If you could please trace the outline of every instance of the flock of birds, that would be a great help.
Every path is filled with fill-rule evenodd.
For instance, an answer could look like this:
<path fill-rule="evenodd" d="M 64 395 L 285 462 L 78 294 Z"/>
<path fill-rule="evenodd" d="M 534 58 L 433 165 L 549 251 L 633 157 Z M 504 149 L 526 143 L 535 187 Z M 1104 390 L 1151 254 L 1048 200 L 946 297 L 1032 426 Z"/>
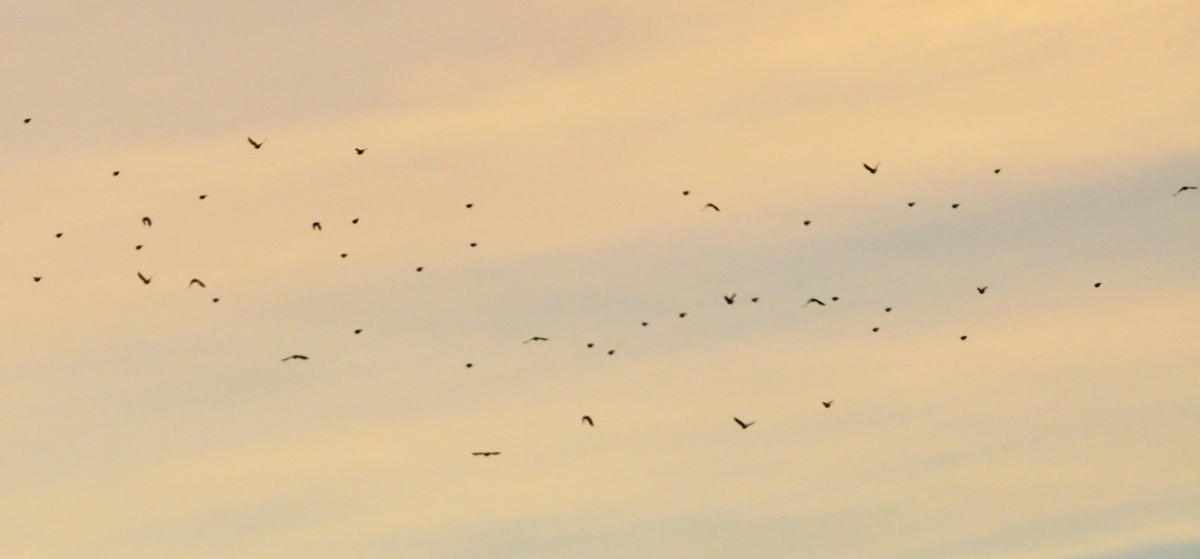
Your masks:
<path fill-rule="evenodd" d="M 154 273 L 148 276 L 138 269 L 136 276 L 143 285 L 150 285 L 155 276 Z M 310 360 L 308 356 L 303 354 L 293 354 L 282 358 L 282 362 Z M 745 421 L 735 416 L 732 420 L 743 430 L 755 425 L 756 421 Z M 187 285 L 188 290 L 194 286 L 203 289 L 208 287 L 201 278 L 192 278 Z M 803 303 L 803 307 L 814 304 L 820 307 L 828 306 L 821 298 L 812 297 Z M 488 457 L 500 455 L 501 451 L 472 451 L 471 456 Z M 876 162 L 873 166 L 863 162 L 863 168 L 872 175 L 878 174 L 881 162 Z M 248 143 L 256 150 L 262 149 L 267 139 L 257 141 L 247 136 Z M 1184 193 L 1200 189 L 1196 186 L 1181 186 L 1171 196 L 1177 196 Z M 550 338 L 543 336 L 532 336 L 521 343 L 526 344 L 536 342 L 548 342 Z M 737 292 L 722 296 L 726 305 L 733 305 L 737 300 Z M 595 423 L 591 415 L 582 415 L 581 424 L 594 428 Z M 153 227 L 153 221 L 150 216 L 145 216 L 141 218 L 142 227 Z M 722 210 L 714 203 L 708 202 L 700 210 L 711 209 L 718 213 Z M 317 233 L 324 229 L 320 221 L 313 221 L 310 228 Z M 987 285 L 974 288 L 980 296 L 986 294 L 989 289 Z M 824 409 L 830 409 L 835 401 L 829 400 L 820 402 Z M 357 156 L 363 156 L 368 149 L 355 147 L 354 151 Z M 43 276 L 33 276 L 33 281 L 38 284 L 43 280 Z M 25 117 L 22 124 L 29 125 L 32 121 L 32 117 Z M 830 302 L 839 302 L 839 296 L 830 296 Z M 585 346 L 590 349 L 595 347 L 595 343 L 589 341 Z M 465 209 L 473 209 L 474 203 L 465 203 Z M 682 196 L 691 195 L 691 190 L 682 190 Z M 911 208 L 916 205 L 916 201 L 908 201 L 907 206 Z M 749 298 L 752 303 L 758 303 L 759 296 Z M 113 170 L 112 177 L 120 176 L 120 170 Z M 960 208 L 960 203 L 953 203 L 950 208 L 955 209 Z M 1102 282 L 1094 282 L 1093 287 L 1098 288 L 1102 287 Z M 678 317 L 683 318 L 687 317 L 687 312 L 679 312 Z M 968 335 L 960 335 L 959 340 L 964 341 L 968 340 Z M 419 266 L 414 269 L 418 273 L 424 270 L 424 266 Z M 609 349 L 606 354 L 615 355 L 616 349 Z M 803 220 L 803 226 L 811 225 L 811 220 Z M 350 223 L 359 224 L 359 218 L 353 218 Z M 141 250 L 144 246 L 138 243 L 134 250 Z M 203 201 L 208 197 L 202 193 L 198 198 Z M 216 304 L 221 300 L 215 296 L 211 301 Z M 475 365 L 468 361 L 465 366 L 469 369 Z M 888 313 L 892 312 L 892 307 L 885 307 L 884 311 Z M 992 173 L 999 174 L 1002 170 L 996 167 Z M 881 328 L 874 326 L 871 332 L 878 332 Z M 341 258 L 347 258 L 349 253 L 340 253 Z M 353 334 L 360 334 L 363 329 L 355 329 Z M 64 233 L 58 232 L 54 237 L 61 238 Z M 640 322 L 643 327 L 649 326 L 649 322 Z M 471 242 L 470 247 L 476 247 L 477 243 Z"/>

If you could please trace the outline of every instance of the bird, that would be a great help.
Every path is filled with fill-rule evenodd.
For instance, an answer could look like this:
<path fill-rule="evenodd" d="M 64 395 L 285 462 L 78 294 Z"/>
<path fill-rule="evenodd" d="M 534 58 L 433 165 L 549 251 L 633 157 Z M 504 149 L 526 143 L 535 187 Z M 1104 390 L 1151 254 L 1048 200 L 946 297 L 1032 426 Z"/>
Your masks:
<path fill-rule="evenodd" d="M 756 303 L 759 301 L 759 297 L 752 297 L 751 300 L 752 303 Z"/>
<path fill-rule="evenodd" d="M 343 259 L 348 257 L 348 253 L 342 253 L 341 252 L 340 257 L 343 258 Z"/>
<path fill-rule="evenodd" d="M 988 288 L 988 286 L 984 286 L 982 287 L 977 287 L 976 289 L 979 294 L 985 294 Z"/>
<path fill-rule="evenodd" d="M 472 208 L 473 207 L 473 203 L 468 203 L 464 206 L 468 209 Z"/>
<path fill-rule="evenodd" d="M 685 318 L 687 314 L 686 312 L 683 312 L 679 313 L 679 318 Z"/>
<path fill-rule="evenodd" d="M 863 163 L 863 167 L 871 174 L 873 175 L 877 173 L 877 170 L 881 162 L 877 162 L 875 166 L 873 167 L 870 166 L 865 163 Z"/>
<path fill-rule="evenodd" d="M 808 226 L 811 224 L 811 220 L 806 220 L 802 222 L 804 226 Z"/>
<path fill-rule="evenodd" d="M 835 296 L 831 297 L 831 299 L 833 302 L 836 302 L 840 299 L 839 298 L 838 296 Z"/>
<path fill-rule="evenodd" d="M 42 278 L 41 276 L 33 276 L 33 280 L 36 284 L 36 282 L 40 282 Z"/>
<path fill-rule="evenodd" d="M 476 247 L 477 245 L 477 243 L 476 242 L 472 242 L 468 245 L 471 247 Z"/>
<path fill-rule="evenodd" d="M 611 349 L 606 353 L 611 356 L 612 355 L 615 353 L 615 349 Z"/>
<path fill-rule="evenodd" d="M 358 223 L 360 219 L 356 217 L 357 218 L 352 219 L 351 223 L 353 224 L 357 224 Z"/>
<path fill-rule="evenodd" d="M 31 120 L 31 116 L 30 118 L 25 118 L 23 121 L 24 124 L 26 124 L 30 123 L 32 119 Z"/>
<path fill-rule="evenodd" d="M 647 327 L 648 326 L 648 322 L 642 321 L 641 324 L 643 327 Z"/>
<path fill-rule="evenodd" d="M 734 300 L 736 296 L 736 293 L 731 294 L 733 295 L 729 295 L 723 296 L 725 302 L 730 305 L 734 304 Z"/>
<path fill-rule="evenodd" d="M 135 250 L 141 250 L 143 247 L 143 245 L 139 245 L 141 244 L 135 246 Z"/>
<path fill-rule="evenodd" d="M 690 190 L 685 190 L 681 192 L 683 196 L 687 196 L 690 194 Z"/>
<path fill-rule="evenodd" d="M 581 423 L 586 423 L 590 426 L 594 426 L 594 423 L 591 417 L 587 415 L 583 415 L 585 416 L 582 416 Z"/>
<path fill-rule="evenodd" d="M 61 232 L 57 232 L 55 236 L 57 238 L 61 238 L 63 235 L 63 233 Z"/>
<path fill-rule="evenodd" d="M 588 348 L 592 348 L 594 347 L 594 343 L 589 342 L 589 343 L 586 344 L 587 349 Z"/>
<path fill-rule="evenodd" d="M 357 148 L 356 146 L 355 151 L 358 154 L 356 155 L 361 155 L 365 153 L 366 149 L 367 148 Z"/>
<path fill-rule="evenodd" d="M 909 208 L 914 207 L 916 202 L 908 202 L 907 204 Z"/>
<path fill-rule="evenodd" d="M 213 298 L 212 301 L 214 303 L 218 303 L 220 299 L 218 298 Z"/>
<path fill-rule="evenodd" d="M 707 203 L 702 210 L 710 207 L 719 212 L 721 211 L 719 207 L 712 203 Z"/>
<path fill-rule="evenodd" d="M 319 221 L 317 222 L 313 222 L 311 228 L 314 230 L 321 231 L 322 229 L 321 223 Z"/>
<path fill-rule="evenodd" d="M 297 359 L 298 360 L 306 360 L 310 359 L 307 356 L 299 354 L 293 354 L 293 355 L 286 357 L 281 360 L 285 362 L 289 360 Z"/>
<path fill-rule="evenodd" d="M 119 170 L 116 170 L 112 172 L 112 176 L 116 177 L 117 176 L 121 173 L 120 172 Z"/>
<path fill-rule="evenodd" d="M 752 421 L 748 423 L 744 422 L 738 418 L 734 417 L 734 421 L 744 430 L 756 423 L 756 421 Z"/>
<path fill-rule="evenodd" d="M 498 451 L 485 451 L 483 452 L 473 452 L 472 455 L 474 456 L 487 457 L 502 454 Z"/>
<path fill-rule="evenodd" d="M 469 362 L 465 364 L 466 368 L 472 368 L 474 364 Z"/>
<path fill-rule="evenodd" d="M 994 168 L 994 174 L 999 174 L 1001 170 L 1000 168 L 996 168 L 995 170 Z"/>
<path fill-rule="evenodd" d="M 362 329 L 355 329 L 354 332 L 356 335 L 361 333 L 362 331 Z"/>
<path fill-rule="evenodd" d="M 199 196 L 199 200 L 203 200 L 206 199 L 207 195 L 206 194 L 202 194 L 200 195 Z"/>
<path fill-rule="evenodd" d="M 263 144 L 264 142 L 265 144 L 265 139 L 261 142 L 255 142 L 252 138 L 248 137 L 247 138 L 248 142 L 255 148 L 253 149 L 260 149 Z"/>
<path fill-rule="evenodd" d="M 833 402 L 834 401 L 822 401 L 822 403 L 825 408 L 829 408 L 832 406 Z"/>
<path fill-rule="evenodd" d="M 963 335 L 959 337 L 961 341 L 965 341 L 968 337 L 967 335 Z"/>
<path fill-rule="evenodd" d="M 889 313 L 892 311 L 892 307 L 886 307 L 884 310 Z"/>
<path fill-rule="evenodd" d="M 821 306 L 826 306 L 826 304 L 822 301 L 816 298 L 811 298 L 801 306 L 806 306 L 812 303 L 815 303 Z"/>
<path fill-rule="evenodd" d="M 537 341 L 548 341 L 548 338 L 537 336 L 535 336 L 528 339 L 523 342 L 522 343 L 526 344 L 530 342 Z"/>
<path fill-rule="evenodd" d="M 952 209 L 957 209 L 960 205 L 959 203 L 955 203 L 951 205 Z"/>
<path fill-rule="evenodd" d="M 152 221 L 150 217 L 143 217 L 142 220 L 142 225 L 146 227 L 148 227 L 152 226 Z"/>
<path fill-rule="evenodd" d="M 1194 186 L 1182 186 L 1171 196 L 1176 196 L 1179 194 L 1189 190 L 1198 190 L 1198 187 Z"/>
<path fill-rule="evenodd" d="M 878 332 L 880 329 L 880 327 L 873 327 L 872 330 L 872 332 Z"/>
<path fill-rule="evenodd" d="M 423 269 L 423 266 L 419 266 L 416 268 L 416 272 L 420 273 Z"/>
<path fill-rule="evenodd" d="M 206 288 L 206 286 L 204 282 L 197 278 L 194 278 L 189 282 L 188 287 L 189 288 L 193 285 L 198 285 L 202 288 Z"/>
<path fill-rule="evenodd" d="M 1101 287 L 1102 283 L 1103 282 L 1098 282 L 1094 284 L 1094 288 L 1098 288 Z"/>
<path fill-rule="evenodd" d="M 151 283 L 151 281 L 154 276 L 153 274 L 149 277 L 144 276 L 140 271 L 137 274 L 137 275 L 143 283 L 143 284 L 147 285 Z"/>

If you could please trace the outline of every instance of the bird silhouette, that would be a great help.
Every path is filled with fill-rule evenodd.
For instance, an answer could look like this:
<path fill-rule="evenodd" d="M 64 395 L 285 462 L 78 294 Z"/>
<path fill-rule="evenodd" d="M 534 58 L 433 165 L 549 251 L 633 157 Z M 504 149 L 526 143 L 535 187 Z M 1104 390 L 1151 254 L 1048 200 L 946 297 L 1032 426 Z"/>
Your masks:
<path fill-rule="evenodd" d="M 719 212 L 721 211 L 719 207 L 712 203 L 707 203 L 702 210 L 710 207 Z"/>
<path fill-rule="evenodd" d="M 144 285 L 148 285 L 151 281 L 154 276 L 153 274 L 149 277 L 144 276 L 140 271 L 137 274 L 137 275 L 143 283 Z"/>
<path fill-rule="evenodd" d="M 806 220 L 802 222 L 804 226 L 808 226 L 811 224 L 811 220 Z"/>
<path fill-rule="evenodd" d="M 30 123 L 32 119 L 30 118 L 25 118 L 23 121 L 24 124 L 26 124 Z"/>
<path fill-rule="evenodd" d="M 293 354 L 293 355 L 286 357 L 280 360 L 285 362 L 293 359 L 300 360 L 306 360 L 310 359 L 307 356 L 299 354 Z"/>
<path fill-rule="evenodd" d="M 840 299 L 839 298 L 838 296 L 833 296 L 832 298 L 831 296 L 831 301 L 836 302 Z"/>
<path fill-rule="evenodd" d="M 255 148 L 253 149 L 260 149 L 265 141 L 265 137 L 262 142 L 257 142 L 252 139 L 253 138 L 247 137 L 248 142 Z"/>
<path fill-rule="evenodd" d="M 472 242 L 468 244 L 470 245 L 468 246 L 472 247 L 476 247 L 477 245 L 477 243 L 476 242 Z"/>
<path fill-rule="evenodd" d="M 679 313 L 679 318 L 685 318 L 687 314 L 686 312 L 683 312 Z"/>
<path fill-rule="evenodd" d="M 351 223 L 354 224 L 358 224 L 360 219 L 356 217 L 357 218 L 352 219 Z"/>
<path fill-rule="evenodd" d="M 967 335 L 963 335 L 959 337 L 961 341 L 965 341 L 968 337 Z"/>
<path fill-rule="evenodd" d="M 136 245 L 135 248 L 135 250 L 141 250 L 143 247 L 143 245 Z"/>
<path fill-rule="evenodd" d="M 611 355 L 615 354 L 615 349 L 611 349 L 606 353 L 611 356 Z"/>
<path fill-rule="evenodd" d="M 880 327 L 873 327 L 872 330 L 872 332 L 878 332 L 880 329 Z"/>
<path fill-rule="evenodd" d="M 756 303 L 759 301 L 759 297 L 753 297 L 750 299 L 752 303 Z"/>
<path fill-rule="evenodd" d="M 1182 186 L 1171 196 L 1176 196 L 1181 193 L 1185 192 L 1189 190 L 1196 190 L 1199 188 L 1195 186 Z"/>
<path fill-rule="evenodd" d="M 829 408 L 832 406 L 833 402 L 834 401 L 822 401 L 822 403 L 825 408 Z"/>
<path fill-rule="evenodd" d="M 648 322 L 642 321 L 641 324 L 643 327 L 647 327 L 648 326 Z"/>
<path fill-rule="evenodd" d="M 144 227 L 148 227 L 152 226 L 152 221 L 150 217 L 143 217 L 142 220 L 142 224 Z"/>
<path fill-rule="evenodd" d="M 203 194 L 199 195 L 199 200 L 205 200 L 207 196 L 206 194 Z"/>
<path fill-rule="evenodd" d="M 473 363 L 466 363 L 466 368 L 471 368 L 473 367 Z"/>
<path fill-rule="evenodd" d="M 999 174 L 1001 170 L 1000 168 L 996 168 L 995 170 L 994 168 L 994 174 Z"/>
<path fill-rule="evenodd" d="M 354 332 L 356 335 L 361 333 L 362 331 L 362 329 L 355 329 Z"/>
<path fill-rule="evenodd" d="M 468 209 L 472 208 L 473 207 L 473 203 L 468 203 L 464 206 Z"/>
<path fill-rule="evenodd" d="M 33 280 L 36 284 L 36 282 L 40 282 L 42 279 L 42 277 L 40 276 L 33 276 Z"/>
<path fill-rule="evenodd" d="M 1098 282 L 1094 284 L 1094 287 L 1097 288 L 1101 287 L 1102 283 L 1100 282 Z"/>
<path fill-rule="evenodd" d="M 589 342 L 589 343 L 586 344 L 587 349 L 588 348 L 592 348 L 594 347 L 594 343 Z"/>
<path fill-rule="evenodd" d="M 528 339 L 521 343 L 525 344 L 536 341 L 548 341 L 548 338 L 537 336 L 535 336 Z"/>
<path fill-rule="evenodd" d="M 355 148 L 355 153 L 356 151 L 357 155 L 361 155 L 365 153 L 366 149 L 367 148 Z"/>
<path fill-rule="evenodd" d="M 189 288 L 193 285 L 198 285 L 202 288 L 206 288 L 206 286 L 204 282 L 197 278 L 194 278 L 189 282 L 188 287 Z"/>
<path fill-rule="evenodd" d="M 863 163 L 863 167 L 871 174 L 873 175 L 877 173 L 877 170 L 880 164 L 878 161 L 874 167 L 869 166 L 865 163 Z"/>
<path fill-rule="evenodd" d="M 118 170 L 112 172 L 112 176 L 116 177 L 117 176 L 120 174 L 120 171 Z"/>
<path fill-rule="evenodd" d="M 314 230 L 321 231 L 322 227 L 320 222 L 313 222 L 311 228 Z"/>
<path fill-rule="evenodd" d="M 915 202 L 908 202 L 907 204 L 910 208 L 915 206 Z"/>
<path fill-rule="evenodd" d="M 752 421 L 748 423 L 744 422 L 738 418 L 734 417 L 734 421 L 744 430 L 756 423 L 756 421 Z"/>
<path fill-rule="evenodd" d="M 594 426 L 594 423 L 591 417 L 587 415 L 583 415 L 585 416 L 582 416 L 581 423 L 585 423 L 589 425 L 590 426 Z"/>
<path fill-rule="evenodd" d="M 734 304 L 734 300 L 736 296 L 736 293 L 731 294 L 733 295 L 729 295 L 723 296 L 725 302 L 730 305 Z"/>
<path fill-rule="evenodd" d="M 884 310 L 889 313 L 892 311 L 892 307 L 886 307 Z"/>
<path fill-rule="evenodd" d="M 498 451 L 485 451 L 483 452 L 473 452 L 472 455 L 475 456 L 486 457 L 498 455 L 502 453 Z"/>
<path fill-rule="evenodd" d="M 63 233 L 61 232 L 57 232 L 55 236 L 57 238 L 61 238 L 63 235 Z"/>
<path fill-rule="evenodd" d="M 957 209 L 960 205 L 961 204 L 955 203 L 951 205 L 952 209 Z"/>
<path fill-rule="evenodd" d="M 416 268 L 416 272 L 420 272 L 423 271 L 423 266 L 420 266 Z"/>
<path fill-rule="evenodd" d="M 812 303 L 815 303 L 821 306 L 826 306 L 826 304 L 822 301 L 816 298 L 810 298 L 803 306 L 807 306 Z"/>
<path fill-rule="evenodd" d="M 976 288 L 978 293 L 981 294 L 985 294 L 988 288 L 988 286 L 984 286 L 982 287 L 978 287 Z"/>
<path fill-rule="evenodd" d="M 218 298 L 213 298 L 212 301 L 214 303 L 218 303 L 220 299 Z"/>
<path fill-rule="evenodd" d="M 687 196 L 690 194 L 690 190 L 685 190 L 681 192 L 683 196 Z"/>

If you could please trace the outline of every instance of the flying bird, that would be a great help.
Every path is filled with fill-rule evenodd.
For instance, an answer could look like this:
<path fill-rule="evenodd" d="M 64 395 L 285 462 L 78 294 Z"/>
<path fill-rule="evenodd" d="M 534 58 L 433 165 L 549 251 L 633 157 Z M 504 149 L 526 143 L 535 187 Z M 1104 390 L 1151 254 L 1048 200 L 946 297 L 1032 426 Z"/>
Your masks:
<path fill-rule="evenodd" d="M 878 332 L 880 329 L 880 327 L 873 327 L 872 330 L 872 332 Z"/>
<path fill-rule="evenodd" d="M 839 298 L 838 296 L 835 296 L 831 297 L 831 299 L 833 302 L 836 302 L 840 299 Z"/>
<path fill-rule="evenodd" d="M 535 336 L 528 339 L 523 342 L 522 343 L 526 344 L 530 342 L 537 341 L 548 341 L 548 338 L 537 336 Z"/>
<path fill-rule="evenodd" d="M 34 276 L 33 279 L 34 282 L 40 282 L 42 278 L 41 276 Z"/>
<path fill-rule="evenodd" d="M 416 272 L 420 272 L 423 271 L 423 266 L 420 266 L 416 268 Z"/>
<path fill-rule="evenodd" d="M 647 327 L 648 326 L 648 322 L 642 321 L 641 324 L 643 327 Z"/>
<path fill-rule="evenodd" d="M 203 200 L 206 199 L 207 195 L 206 194 L 202 194 L 200 195 L 199 196 L 199 200 Z"/>
<path fill-rule="evenodd" d="M 756 303 L 759 301 L 759 297 L 752 297 L 751 300 L 752 303 Z"/>
<path fill-rule="evenodd" d="M 687 196 L 690 194 L 690 190 L 685 190 L 681 192 L 683 196 Z"/>
<path fill-rule="evenodd" d="M 220 299 L 218 298 L 213 298 L 212 301 L 214 303 L 218 303 Z"/>
<path fill-rule="evenodd" d="M 471 368 L 473 367 L 473 363 L 466 363 L 466 368 Z"/>
<path fill-rule="evenodd" d="M 359 222 L 359 218 L 355 217 L 357 218 L 352 219 L 352 224 L 356 224 Z"/>
<path fill-rule="evenodd" d="M 30 118 L 25 118 L 23 121 L 24 124 L 26 124 L 30 123 L 32 119 Z"/>
<path fill-rule="evenodd" d="M 583 415 L 585 416 L 582 416 L 581 423 L 586 423 L 590 426 L 594 426 L 594 423 L 591 417 L 587 415 Z"/>
<path fill-rule="evenodd" d="M 719 207 L 712 203 L 707 203 L 702 210 L 710 207 L 719 212 L 721 211 Z"/>
<path fill-rule="evenodd" d="M 143 247 L 143 245 L 136 245 L 135 248 L 135 250 L 141 250 Z"/>
<path fill-rule="evenodd" d="M 487 457 L 502 454 L 498 451 L 485 451 L 483 452 L 473 452 L 472 455 L 475 456 Z"/>
<path fill-rule="evenodd" d="M 322 229 L 321 223 L 319 221 L 317 222 L 313 222 L 311 226 L 313 230 L 321 231 Z"/>
<path fill-rule="evenodd" d="M 730 305 L 734 304 L 734 300 L 736 296 L 736 292 L 731 295 L 723 296 L 725 302 Z"/>
<path fill-rule="evenodd" d="M 140 271 L 136 273 L 138 274 L 137 275 L 143 283 L 143 284 L 148 285 L 151 281 L 154 276 L 155 275 L 153 275 L 149 277 L 144 276 Z"/>
<path fill-rule="evenodd" d="M 976 288 L 978 293 L 981 294 L 985 294 L 988 288 L 988 286 L 984 286 L 982 287 L 978 287 Z"/>
<path fill-rule="evenodd" d="M 1097 288 L 1101 287 L 1102 283 L 1100 282 L 1098 282 L 1094 284 L 1094 287 Z"/>
<path fill-rule="evenodd" d="M 802 222 L 804 226 L 808 226 L 811 224 L 811 220 L 806 220 Z"/>
<path fill-rule="evenodd" d="M 687 314 L 686 312 L 681 312 L 683 313 L 679 313 L 679 318 L 685 318 Z"/>
<path fill-rule="evenodd" d="M 880 164 L 878 161 L 874 167 L 869 166 L 865 163 L 863 163 L 863 167 L 871 174 L 873 175 L 877 173 L 877 170 Z"/>
<path fill-rule="evenodd" d="M 968 337 L 967 335 L 963 335 L 959 337 L 961 341 L 965 341 Z"/>
<path fill-rule="evenodd" d="M 801 306 L 806 306 L 812 303 L 815 303 L 821 306 L 826 306 L 826 304 L 822 301 L 816 298 L 811 298 Z"/>
<path fill-rule="evenodd" d="M 57 232 L 55 236 L 57 238 L 61 238 L 63 235 L 63 233 L 61 232 Z"/>
<path fill-rule="evenodd" d="M 362 331 L 362 329 L 355 329 L 354 332 L 356 335 L 361 333 Z"/>
<path fill-rule="evenodd" d="M 961 204 L 955 203 L 951 205 L 952 209 L 957 209 L 960 205 Z"/>
<path fill-rule="evenodd" d="M 1002 169 L 997 168 L 995 169 L 994 170 L 994 174 L 999 174 L 1001 170 Z"/>
<path fill-rule="evenodd" d="M 892 307 L 886 307 L 884 310 L 889 313 L 892 311 Z"/>
<path fill-rule="evenodd" d="M 255 148 L 253 149 L 260 149 L 263 144 L 264 142 L 265 144 L 265 139 L 261 142 L 255 142 L 252 138 L 248 137 L 247 138 L 248 142 Z"/>
<path fill-rule="evenodd" d="M 112 172 L 112 176 L 116 177 L 117 176 L 120 174 L 120 171 L 118 170 Z"/>
<path fill-rule="evenodd" d="M 357 155 L 361 155 L 365 153 L 366 149 L 367 148 L 355 148 L 355 153 L 356 151 Z"/>
<path fill-rule="evenodd" d="M 468 244 L 470 245 L 468 246 L 472 247 L 476 247 L 477 245 L 477 243 L 476 242 L 472 242 Z"/>
<path fill-rule="evenodd" d="M 341 253 L 340 256 L 342 259 L 347 258 L 348 254 L 349 253 Z"/>
<path fill-rule="evenodd" d="M 910 208 L 915 206 L 915 202 L 908 202 L 907 204 Z"/>
<path fill-rule="evenodd" d="M 148 227 L 152 226 L 152 221 L 150 217 L 143 217 L 142 220 L 142 225 L 146 227 Z"/>
<path fill-rule="evenodd" d="M 606 353 L 611 356 L 612 355 L 615 353 L 615 349 L 611 349 Z"/>
<path fill-rule="evenodd" d="M 473 207 L 473 203 L 468 203 L 464 206 L 468 209 L 472 208 Z"/>
<path fill-rule="evenodd" d="M 1173 195 L 1173 196 L 1177 196 L 1179 194 L 1189 190 L 1196 190 L 1199 188 L 1195 186 L 1181 186 Z"/>
<path fill-rule="evenodd" d="M 281 360 L 285 362 L 291 360 L 295 359 L 300 360 L 306 360 L 310 359 L 307 356 L 298 354 L 293 354 L 293 355 L 286 357 Z"/>
<path fill-rule="evenodd" d="M 206 286 L 203 281 L 199 280 L 201 279 L 194 278 L 189 282 L 188 288 L 189 288 L 193 285 L 198 285 L 202 288 L 206 288 Z"/>
<path fill-rule="evenodd" d="M 825 408 L 829 408 L 832 406 L 833 402 L 834 401 L 822 401 L 822 403 Z"/>
<path fill-rule="evenodd" d="M 752 421 L 748 423 L 744 422 L 738 418 L 734 417 L 734 421 L 744 430 L 756 423 L 756 421 Z"/>

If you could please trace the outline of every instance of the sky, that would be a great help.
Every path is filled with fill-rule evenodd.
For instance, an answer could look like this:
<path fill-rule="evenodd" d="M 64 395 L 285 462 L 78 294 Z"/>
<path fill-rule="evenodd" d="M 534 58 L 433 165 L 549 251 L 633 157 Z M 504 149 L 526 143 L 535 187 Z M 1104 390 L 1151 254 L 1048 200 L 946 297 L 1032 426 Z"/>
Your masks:
<path fill-rule="evenodd" d="M 1200 182 L 1200 4 L 1191 1 L 659 2 L 86 2 L 0 3 L 0 500 L 0 557 L 17 558 L 877 557 L 883 559 L 1189 559 L 1200 555 L 1200 191 L 1174 192 Z"/>

